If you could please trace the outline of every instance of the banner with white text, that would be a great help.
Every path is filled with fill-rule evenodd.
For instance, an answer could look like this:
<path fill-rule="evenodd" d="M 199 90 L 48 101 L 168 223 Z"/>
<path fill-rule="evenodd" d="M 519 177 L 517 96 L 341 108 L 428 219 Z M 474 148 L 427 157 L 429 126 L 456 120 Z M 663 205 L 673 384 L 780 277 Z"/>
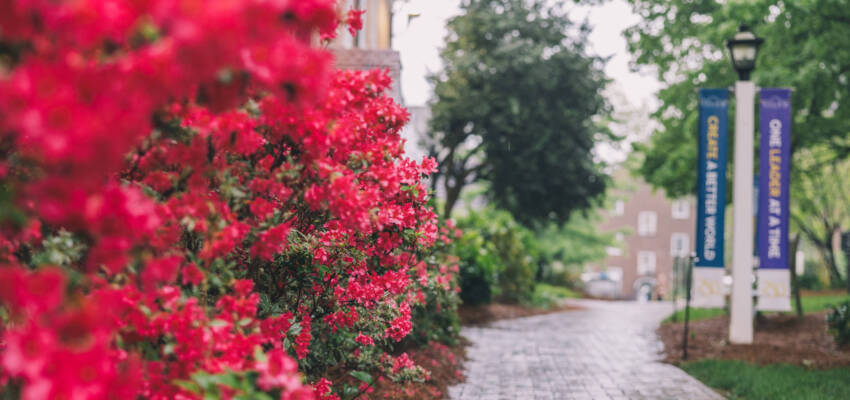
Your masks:
<path fill-rule="evenodd" d="M 696 257 L 693 275 L 693 302 L 696 307 L 723 307 L 725 294 L 723 279 L 725 274 L 724 261 L 724 230 L 727 146 L 728 106 L 729 98 L 727 89 L 712 89 L 704 88 L 699 90 L 698 184 L 696 242 Z"/>
<path fill-rule="evenodd" d="M 782 88 L 762 88 L 760 96 L 760 136 L 758 230 L 758 245 L 759 267 L 757 274 L 758 278 L 758 298 L 757 309 L 767 311 L 791 311 L 788 231 L 789 225 L 790 148 L 791 134 L 791 90 Z"/>

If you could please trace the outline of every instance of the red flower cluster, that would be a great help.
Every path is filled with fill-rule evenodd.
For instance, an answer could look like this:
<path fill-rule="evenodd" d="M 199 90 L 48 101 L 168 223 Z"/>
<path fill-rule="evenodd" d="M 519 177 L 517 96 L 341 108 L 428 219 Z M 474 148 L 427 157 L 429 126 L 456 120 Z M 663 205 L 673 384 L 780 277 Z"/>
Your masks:
<path fill-rule="evenodd" d="M 453 290 L 453 269 L 423 259 L 439 238 L 435 215 L 427 205 L 421 178 L 435 167 L 430 159 L 419 164 L 403 158 L 399 129 L 407 120 L 406 111 L 382 94 L 391 83 L 384 72 L 333 72 L 330 53 L 310 46 L 314 37 L 332 37 L 341 19 L 334 0 L 110 1 L 0 0 L 0 47 L 11 50 L 0 55 L 0 301 L 0 389 L 20 391 L 24 399 L 150 398 L 155 399 L 250 396 L 253 390 L 290 398 L 334 397 L 331 381 L 323 377 L 326 367 L 341 361 L 322 359 L 322 348 L 349 342 L 351 355 L 364 346 L 386 348 L 412 331 L 411 309 L 424 301 L 424 290 Z M 303 385 L 297 362 L 309 363 L 317 391 Z M 352 29 L 362 24 L 356 10 L 345 18 Z M 329 340 L 332 335 L 354 339 L 361 331 L 371 340 Z"/>

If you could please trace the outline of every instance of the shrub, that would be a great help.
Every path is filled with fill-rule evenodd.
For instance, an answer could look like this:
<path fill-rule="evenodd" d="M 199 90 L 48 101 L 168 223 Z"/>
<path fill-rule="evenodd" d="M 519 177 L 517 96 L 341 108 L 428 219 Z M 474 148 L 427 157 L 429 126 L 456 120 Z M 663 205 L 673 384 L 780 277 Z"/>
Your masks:
<path fill-rule="evenodd" d="M 834 336 L 836 343 L 843 345 L 850 343 L 850 301 L 841 303 L 836 306 L 831 306 L 831 310 L 826 318 L 830 333 Z"/>
<path fill-rule="evenodd" d="M 457 222 L 464 235 L 457 240 L 455 255 L 459 258 L 460 272 L 461 297 L 471 304 L 479 304 L 489 302 L 493 298 L 508 302 L 529 302 L 532 297 L 537 267 L 537 255 L 532 245 L 535 237 L 529 230 L 518 224 L 508 212 L 491 208 L 487 208 L 472 212 Z"/>
<path fill-rule="evenodd" d="M 385 72 L 332 72 L 330 53 L 310 46 L 314 34 L 329 37 L 339 24 L 333 0 L 195 2 L 157 1 L 0 2 L 1 48 L 13 55 L 0 57 L 0 177 L 3 189 L 0 201 L 0 397 L 16 393 L 27 399 L 75 398 L 82 393 L 94 398 L 321 398 L 355 397 L 367 388 L 375 373 L 399 382 L 422 379 L 426 373 L 406 358 L 390 356 L 395 346 L 412 332 L 415 321 L 443 322 L 423 314 L 429 307 L 451 313 L 456 300 L 455 264 L 432 248 L 445 245 L 421 179 L 435 168 L 431 159 L 417 163 L 403 157 L 399 132 L 408 114 L 383 93 L 391 83 Z M 349 387 L 350 376 L 362 383 Z"/>
<path fill-rule="evenodd" d="M 536 246 L 539 250 L 541 267 L 538 274 L 538 281 L 562 286 L 573 287 L 578 283 L 584 266 L 588 263 L 602 261 L 607 255 L 606 248 L 616 245 L 613 233 L 598 232 L 597 228 L 601 220 L 600 215 L 593 211 L 574 212 L 565 224 L 550 223 L 541 227 L 535 232 Z"/>
<path fill-rule="evenodd" d="M 533 257 L 529 254 L 528 249 L 522 241 L 522 234 L 527 233 L 516 227 L 509 227 L 492 232 L 490 239 L 503 266 L 498 282 L 500 292 L 499 296 L 501 300 L 512 303 L 528 302 L 532 299 L 537 266 Z"/>
<path fill-rule="evenodd" d="M 492 302 L 498 272 L 501 265 L 491 242 L 485 241 L 480 232 L 468 227 L 454 243 L 455 253 L 460 263 L 460 296 L 464 304 L 474 305 L 485 304 Z"/>
<path fill-rule="evenodd" d="M 829 285 L 828 282 L 824 282 L 818 275 L 816 271 L 820 269 L 823 270 L 824 266 L 813 260 L 805 260 L 805 266 L 804 273 L 798 276 L 796 282 L 799 289 L 816 291 L 819 290 L 827 289 Z"/>

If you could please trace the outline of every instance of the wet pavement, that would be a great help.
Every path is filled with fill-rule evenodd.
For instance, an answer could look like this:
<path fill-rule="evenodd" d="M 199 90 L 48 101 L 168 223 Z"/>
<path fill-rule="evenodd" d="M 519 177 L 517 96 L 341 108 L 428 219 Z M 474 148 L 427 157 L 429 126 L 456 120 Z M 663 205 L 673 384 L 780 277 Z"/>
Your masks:
<path fill-rule="evenodd" d="M 485 327 L 465 327 L 461 333 L 471 341 L 465 366 L 466 382 L 449 388 L 451 400 L 544 399 L 559 400 L 578 399 L 608 400 L 631 399 L 712 400 L 724 398 L 674 366 L 659 362 L 659 353 L 663 347 L 654 332 L 661 320 L 673 311 L 670 303 L 611 302 L 588 300 L 570 300 L 585 309 L 517 319 L 497 321 Z"/>

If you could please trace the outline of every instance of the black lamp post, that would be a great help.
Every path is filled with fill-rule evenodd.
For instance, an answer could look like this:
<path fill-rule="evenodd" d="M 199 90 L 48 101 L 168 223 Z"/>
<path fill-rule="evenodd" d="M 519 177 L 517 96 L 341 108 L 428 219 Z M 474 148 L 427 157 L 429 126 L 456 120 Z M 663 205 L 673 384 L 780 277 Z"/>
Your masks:
<path fill-rule="evenodd" d="M 757 37 L 750 30 L 747 25 L 742 24 L 733 38 L 727 41 L 727 47 L 729 48 L 732 61 L 734 67 L 738 73 L 740 81 L 748 81 L 750 78 L 750 73 L 754 68 L 759 46 L 763 43 L 764 39 Z"/>

